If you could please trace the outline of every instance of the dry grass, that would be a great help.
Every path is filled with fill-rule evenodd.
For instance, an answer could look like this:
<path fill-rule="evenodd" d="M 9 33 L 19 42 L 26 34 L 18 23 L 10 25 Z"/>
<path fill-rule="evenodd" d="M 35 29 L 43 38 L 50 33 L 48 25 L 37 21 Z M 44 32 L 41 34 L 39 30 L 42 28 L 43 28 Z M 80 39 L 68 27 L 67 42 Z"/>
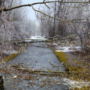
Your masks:
<path fill-rule="evenodd" d="M 59 60 L 59 61 L 63 63 L 66 68 L 66 74 L 65 72 L 67 79 L 68 77 L 71 81 L 71 78 L 73 80 L 77 80 L 78 81 L 82 80 L 86 82 L 88 82 L 86 81 L 90 82 L 90 69 L 89 71 L 90 67 L 90 63 L 85 62 L 87 63 L 84 62 L 86 61 L 82 60 L 84 58 L 82 57 L 78 54 L 79 55 L 75 55 L 70 53 L 56 52 L 57 51 L 53 50 L 55 54 Z M 84 86 L 80 88 L 75 88 L 72 90 L 90 90 L 90 86 L 84 87 Z"/>

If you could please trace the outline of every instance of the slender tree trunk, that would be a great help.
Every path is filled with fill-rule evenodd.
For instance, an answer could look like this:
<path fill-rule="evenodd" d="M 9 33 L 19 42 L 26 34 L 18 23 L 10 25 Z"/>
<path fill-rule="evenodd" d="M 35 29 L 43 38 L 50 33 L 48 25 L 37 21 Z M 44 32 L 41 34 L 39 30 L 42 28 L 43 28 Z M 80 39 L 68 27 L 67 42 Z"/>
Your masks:
<path fill-rule="evenodd" d="M 56 14 L 56 1 L 55 3 L 54 14 L 54 24 L 53 33 L 53 37 L 54 35 L 56 32 L 55 33 L 56 25 L 56 20 L 55 22 Z"/>

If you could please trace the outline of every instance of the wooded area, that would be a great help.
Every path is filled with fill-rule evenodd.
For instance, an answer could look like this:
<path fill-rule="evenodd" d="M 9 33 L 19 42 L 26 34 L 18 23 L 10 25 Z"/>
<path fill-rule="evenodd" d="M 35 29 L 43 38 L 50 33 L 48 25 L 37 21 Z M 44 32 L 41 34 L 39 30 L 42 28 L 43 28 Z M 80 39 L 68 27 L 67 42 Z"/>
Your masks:
<path fill-rule="evenodd" d="M 30 23 L 31 21 L 26 19 L 24 14 L 25 10 L 22 10 L 24 9 L 19 7 L 24 7 L 29 6 L 33 8 L 33 9 L 36 13 L 37 18 L 41 20 L 41 29 L 42 35 L 43 35 L 47 37 L 53 37 L 58 35 L 62 37 L 68 36 L 74 34 L 78 36 L 80 40 L 82 49 L 88 48 L 83 46 L 87 46 L 89 42 L 89 24 L 90 24 L 89 17 L 90 12 L 89 7 L 89 0 L 78 0 L 80 1 L 74 0 L 67 0 L 49 1 L 37 2 L 32 4 L 20 5 L 22 4 L 20 0 L 17 2 L 9 0 L 5 1 L 1 0 L 1 7 L 0 12 L 2 12 L 0 16 L 1 20 L 1 28 L 0 30 L 2 34 L 0 36 L 2 37 L 0 38 L 1 40 L 5 39 L 4 40 L 8 38 L 9 40 L 14 39 L 26 38 L 27 37 L 32 33 L 34 33 L 30 29 L 30 25 L 32 30 L 35 29 L 35 23 Z M 39 8 L 39 10 L 37 10 L 32 6 L 38 4 L 45 4 L 45 7 L 47 7 L 47 9 L 43 10 L 44 6 Z M 21 29 L 23 26 L 23 30 Z M 23 21 L 27 20 L 26 21 L 26 22 Z M 4 35 L 4 37 L 1 36 Z M 2 30 L 4 29 L 5 31 Z M 26 23 L 27 21 L 27 25 Z M 18 9 L 19 8 L 21 9 Z M 28 25 L 29 24 L 29 27 Z"/>
<path fill-rule="evenodd" d="M 22 4 L 22 0 L 17 0 L 19 1 L 13 0 L 0 0 L 0 73 L 4 71 L 8 73 L 10 68 L 12 68 L 13 66 L 12 72 L 14 72 L 13 68 L 14 69 L 18 69 L 16 70 L 15 71 L 15 75 L 18 70 L 19 69 L 21 70 L 20 74 L 25 71 L 26 72 L 34 73 L 34 71 L 24 68 L 24 70 L 22 66 L 17 68 L 16 66 L 11 65 L 7 66 L 5 62 L 21 53 L 25 49 L 27 50 L 22 56 L 27 60 L 27 57 L 30 57 L 27 63 L 27 64 L 32 62 L 32 58 L 31 56 L 35 57 L 39 60 L 39 58 L 38 57 L 39 56 L 43 56 L 43 51 L 46 56 L 46 51 L 49 52 L 47 56 L 50 60 L 49 53 L 53 54 L 52 53 L 52 52 L 47 50 L 47 48 L 51 48 L 51 49 L 56 56 L 57 58 L 61 63 L 61 64 L 65 66 L 65 73 L 64 77 L 71 79 L 71 78 L 76 79 L 78 74 L 78 78 L 82 77 L 81 78 L 81 80 L 85 80 L 85 82 L 89 82 L 89 84 L 84 84 L 88 86 L 87 88 L 83 87 L 85 89 L 77 89 L 75 86 L 75 90 L 89 90 L 88 88 L 90 84 L 90 77 L 89 78 L 90 72 L 90 68 L 89 70 L 90 64 L 90 0 L 56 0 L 52 1 L 46 0 L 42 0 L 42 2 L 37 2 L 29 4 Z M 31 7 L 35 13 L 35 14 L 37 18 L 38 24 L 30 17 L 29 19 L 26 14 L 26 8 L 24 7 Z M 4 77 L 0 76 L 0 90 L 4 90 L 3 78 Z M 53 67 L 57 68 L 60 66 L 53 65 L 51 62 L 47 62 Z M 51 75 L 52 72 L 57 74 L 56 71 L 53 71 L 47 68 L 47 69 Z M 41 5 L 37 8 L 33 7 L 36 5 Z M 46 42 L 44 44 L 42 43 L 38 44 L 37 41 L 40 42 Z M 28 51 L 29 55 L 29 56 L 24 56 Z M 19 76 L 17 75 L 12 78 L 15 79 Z M 44 63 L 43 57 L 42 57 L 40 62 L 40 64 L 43 60 Z M 36 56 L 35 56 L 32 55 L 32 52 L 36 54 Z M 18 63 L 19 62 L 18 60 L 21 58 L 15 59 Z M 43 74 L 39 71 L 35 71 L 41 74 Z M 68 49 L 71 52 L 67 52 Z M 40 55 L 37 55 L 37 53 L 40 53 Z M 24 60 L 22 57 L 22 61 L 24 62 Z M 36 63 L 38 62 L 40 61 L 36 61 L 34 62 Z M 34 65 L 36 64 L 33 64 L 30 66 Z M 27 49 L 26 48 L 28 47 L 28 50 Z M 66 51 L 63 50 L 66 49 Z M 38 51 L 41 50 L 41 52 Z M 61 72 L 62 71 L 58 72 L 61 73 Z M 41 41 L 40 40 L 42 37 Z M 59 49 L 60 51 L 57 50 Z M 53 57 L 52 60 L 53 62 Z M 60 68 L 62 67 L 61 65 Z"/>

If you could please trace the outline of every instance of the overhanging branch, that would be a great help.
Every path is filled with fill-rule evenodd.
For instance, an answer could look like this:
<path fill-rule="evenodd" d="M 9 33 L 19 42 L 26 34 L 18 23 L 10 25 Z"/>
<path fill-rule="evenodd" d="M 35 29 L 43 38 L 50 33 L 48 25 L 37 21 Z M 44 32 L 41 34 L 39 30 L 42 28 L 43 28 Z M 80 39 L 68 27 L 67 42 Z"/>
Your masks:
<path fill-rule="evenodd" d="M 74 19 L 70 21 L 64 20 L 63 20 L 60 18 L 55 18 L 55 19 L 60 21 L 64 23 L 69 23 L 67 24 L 71 27 L 75 27 L 75 25 L 74 26 L 73 21 L 75 21 L 80 20 L 78 21 L 83 20 L 85 19 Z M 55 17 L 45 14 L 45 13 L 38 10 L 36 10 L 32 5 L 32 9 L 36 12 L 38 12 L 50 18 L 54 18 Z M 79 27 L 76 27 L 77 29 L 84 30 Z M 42 18 L 41 17 L 41 19 L 42 19 Z"/>
<path fill-rule="evenodd" d="M 84 1 L 86 2 L 81 1 L 83 2 L 77 1 L 62 1 L 64 2 L 60 1 L 47 1 L 43 2 L 38 2 L 30 4 L 26 4 L 17 6 L 10 8 L 6 8 L 6 7 L 2 9 L 0 9 L 0 13 L 3 11 L 8 11 L 19 8 L 24 7 L 35 5 L 40 4 L 52 3 L 56 2 L 65 3 L 89 3 L 89 1 Z"/>
<path fill-rule="evenodd" d="M 55 19 L 60 21 L 64 23 L 72 23 L 74 21 L 78 21 L 79 20 L 80 21 L 85 19 L 75 19 L 67 21 L 68 20 L 64 20 L 60 18 L 55 18 Z M 54 20 L 54 17 L 47 14 L 41 11 L 37 10 L 33 7 L 33 6 L 32 4 L 32 9 L 36 12 L 40 13 L 50 18 L 53 18 Z"/>
<path fill-rule="evenodd" d="M 43 12 L 36 10 L 33 6 L 39 4 L 53 3 L 55 2 L 66 3 L 89 3 L 89 1 L 83 2 L 77 1 L 79 2 L 75 1 L 77 2 L 73 1 L 74 2 L 69 1 L 71 2 L 65 1 L 61 2 L 63 1 L 45 1 L 45 0 L 42 2 L 38 2 L 30 4 L 26 4 L 17 6 L 10 8 L 4 8 L 0 9 L 0 12 L 4 11 L 8 11 L 19 8 L 23 7 L 27 7 L 27 6 L 31 7 L 32 6 L 33 10 L 36 12 L 42 13 L 44 15 L 49 17 L 50 18 L 55 18 L 52 16 L 48 15 Z M 60 18 L 56 18 L 54 19 L 59 20 L 64 23 L 68 23 L 70 26 L 74 26 L 72 22 L 74 21 L 70 20 L 72 21 L 63 20 Z"/>

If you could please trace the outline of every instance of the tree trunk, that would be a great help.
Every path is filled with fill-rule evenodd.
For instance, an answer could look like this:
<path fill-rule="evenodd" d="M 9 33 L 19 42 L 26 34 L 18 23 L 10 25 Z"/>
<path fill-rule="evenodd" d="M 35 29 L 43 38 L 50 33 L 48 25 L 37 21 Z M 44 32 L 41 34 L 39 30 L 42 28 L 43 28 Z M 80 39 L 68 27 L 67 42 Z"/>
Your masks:
<path fill-rule="evenodd" d="M 56 2 L 55 3 L 54 14 L 54 23 L 53 32 L 53 36 L 54 38 L 56 27 L 56 18 L 55 20 L 56 16 Z M 55 0 L 55 1 L 56 1 L 56 0 Z"/>
<path fill-rule="evenodd" d="M 4 90 L 4 83 L 3 78 L 4 77 L 0 76 L 0 90 Z"/>

